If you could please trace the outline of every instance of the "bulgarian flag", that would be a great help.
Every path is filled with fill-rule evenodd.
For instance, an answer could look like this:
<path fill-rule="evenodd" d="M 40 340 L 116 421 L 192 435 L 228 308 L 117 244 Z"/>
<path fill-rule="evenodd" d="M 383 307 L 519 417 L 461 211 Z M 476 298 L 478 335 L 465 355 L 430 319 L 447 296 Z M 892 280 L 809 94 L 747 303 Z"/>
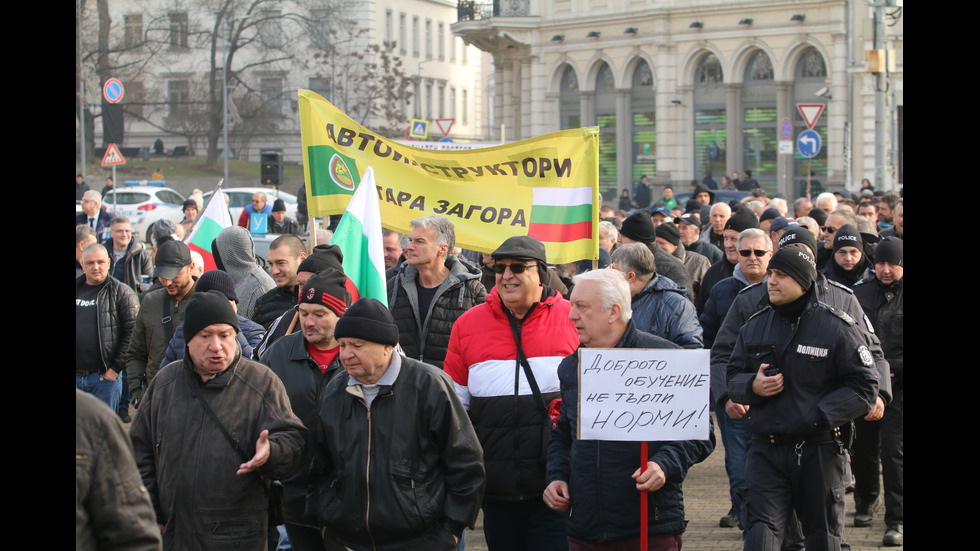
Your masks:
<path fill-rule="evenodd" d="M 368 166 L 341 219 L 329 244 L 339 246 L 343 254 L 343 270 L 356 287 L 360 297 L 374 298 L 387 305 L 387 299 L 381 219 L 373 168 Z"/>
<path fill-rule="evenodd" d="M 528 235 L 543 242 L 566 243 L 583 239 L 593 239 L 593 219 L 594 206 L 593 199 L 595 191 L 592 187 L 562 188 L 533 188 L 533 198 L 529 220 Z"/>
<path fill-rule="evenodd" d="M 213 241 L 222 229 L 233 226 L 222 189 L 217 188 L 210 198 L 203 211 L 199 216 L 191 230 L 184 240 L 190 249 L 199 253 L 204 259 L 204 271 L 216 269 L 211 247 Z"/>

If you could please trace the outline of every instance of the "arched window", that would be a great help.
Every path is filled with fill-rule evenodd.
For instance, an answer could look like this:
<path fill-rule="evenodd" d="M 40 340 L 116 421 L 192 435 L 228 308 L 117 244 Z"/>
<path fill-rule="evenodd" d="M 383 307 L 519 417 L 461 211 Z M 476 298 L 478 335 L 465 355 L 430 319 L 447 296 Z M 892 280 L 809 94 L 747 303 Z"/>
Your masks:
<path fill-rule="evenodd" d="M 657 139 L 656 130 L 656 93 L 654 88 L 653 73 L 648 63 L 642 59 L 637 62 L 633 72 L 631 93 L 632 125 L 632 180 L 636 181 L 644 175 L 652 176 L 656 174 L 656 143 Z"/>
<path fill-rule="evenodd" d="M 574 70 L 571 66 L 566 65 L 562 73 L 559 95 L 560 128 L 563 129 L 577 128 L 581 127 L 581 108 L 580 104 L 578 78 Z"/>
<path fill-rule="evenodd" d="M 751 170 L 753 177 L 769 192 L 776 192 L 778 141 L 778 123 L 776 90 L 773 80 L 773 68 L 769 56 L 763 51 L 759 50 L 753 54 L 745 68 L 741 92 L 743 113 L 742 132 L 743 156 L 741 165 L 743 170 Z"/>
<path fill-rule="evenodd" d="M 617 160 L 615 81 L 612 71 L 606 63 L 602 63 L 596 74 L 595 86 L 596 120 L 600 130 L 599 139 L 599 169 L 600 193 L 608 193 L 610 189 L 614 197 L 617 185 L 617 173 L 616 158 Z"/>
<path fill-rule="evenodd" d="M 723 83 L 723 72 L 720 62 L 713 53 L 706 53 L 700 59 L 695 72 L 694 88 L 694 175 L 699 181 L 705 173 L 724 174 L 726 166 L 726 101 Z"/>

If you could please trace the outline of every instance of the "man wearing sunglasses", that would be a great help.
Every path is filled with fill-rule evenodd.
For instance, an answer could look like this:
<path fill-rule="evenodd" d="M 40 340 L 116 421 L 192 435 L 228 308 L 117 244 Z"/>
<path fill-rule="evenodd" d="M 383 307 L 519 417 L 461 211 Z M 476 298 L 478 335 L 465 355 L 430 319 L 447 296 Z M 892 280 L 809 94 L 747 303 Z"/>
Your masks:
<path fill-rule="evenodd" d="M 575 327 L 568 318 L 571 306 L 568 300 L 542 282 L 547 269 L 545 246 L 539 241 L 526 235 L 508 238 L 492 255 L 496 285 L 486 297 L 486 302 L 473 307 L 461 316 L 453 327 L 443 369 L 453 378 L 459 396 L 469 413 L 483 448 L 487 474 L 486 494 L 483 504 L 485 538 L 490 550 L 547 550 L 567 549 L 565 514 L 548 508 L 542 500 L 545 483 L 544 462 L 554 418 L 558 413 L 559 383 L 557 368 L 562 359 L 576 350 L 579 340 Z"/>
<path fill-rule="evenodd" d="M 737 241 L 738 263 L 732 276 L 722 280 L 713 287 L 700 319 L 704 334 L 705 346 L 710 348 L 729 309 L 739 292 L 746 287 L 763 281 L 772 255 L 773 244 L 766 232 L 760 229 L 750 228 L 740 232 Z M 729 399 L 725 382 L 726 378 L 724 367 L 719 365 L 717 373 L 712 376 L 712 394 L 715 398 L 716 415 L 724 446 L 726 470 L 729 478 L 732 509 L 719 523 L 722 527 L 735 527 L 740 520 L 741 501 L 738 496 L 738 489 L 744 487 L 744 469 L 746 453 L 750 435 L 740 420 L 748 408 Z"/>
<path fill-rule="evenodd" d="M 821 246 L 817 253 L 817 260 L 818 270 L 823 269 L 833 256 L 835 237 L 838 230 L 843 226 L 848 224 L 852 226 L 856 227 L 857 223 L 853 212 L 847 209 L 840 209 L 832 212 L 828 217 L 825 223 L 820 226 L 821 235 L 820 240 Z"/>

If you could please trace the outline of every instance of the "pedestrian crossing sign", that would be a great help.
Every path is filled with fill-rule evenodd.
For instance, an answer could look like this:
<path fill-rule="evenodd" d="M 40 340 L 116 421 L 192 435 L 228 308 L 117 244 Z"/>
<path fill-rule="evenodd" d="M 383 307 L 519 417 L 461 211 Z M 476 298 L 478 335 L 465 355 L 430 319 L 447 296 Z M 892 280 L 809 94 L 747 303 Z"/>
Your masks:
<path fill-rule="evenodd" d="M 427 139 L 429 121 L 420 119 L 412 119 L 411 126 L 409 133 L 410 137 L 418 139 Z"/>

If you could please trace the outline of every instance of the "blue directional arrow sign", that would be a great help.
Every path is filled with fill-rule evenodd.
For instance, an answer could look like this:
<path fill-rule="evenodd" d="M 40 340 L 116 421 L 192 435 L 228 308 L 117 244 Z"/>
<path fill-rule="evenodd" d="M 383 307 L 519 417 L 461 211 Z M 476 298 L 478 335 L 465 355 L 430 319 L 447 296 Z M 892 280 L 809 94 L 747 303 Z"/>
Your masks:
<path fill-rule="evenodd" d="M 797 147 L 802 156 L 806 158 L 813 158 L 820 152 L 821 146 L 821 139 L 819 134 L 813 130 L 805 130 L 799 136 L 797 142 Z"/>

